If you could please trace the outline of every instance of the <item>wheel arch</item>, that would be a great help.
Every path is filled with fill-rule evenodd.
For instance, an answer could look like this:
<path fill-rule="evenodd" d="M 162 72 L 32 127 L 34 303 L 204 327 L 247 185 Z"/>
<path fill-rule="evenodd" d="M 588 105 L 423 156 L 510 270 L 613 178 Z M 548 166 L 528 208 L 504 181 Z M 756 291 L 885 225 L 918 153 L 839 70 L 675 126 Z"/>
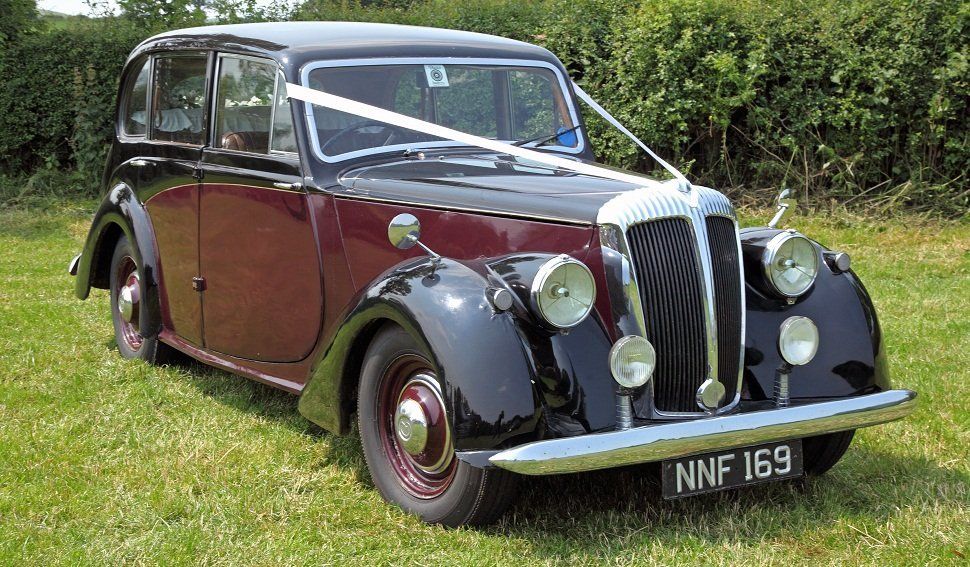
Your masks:
<path fill-rule="evenodd" d="M 106 289 L 110 286 L 110 268 L 114 250 L 122 236 L 127 237 L 140 264 L 142 289 L 146 312 L 160 313 L 159 272 L 159 261 L 151 222 L 145 207 L 128 184 L 118 183 L 106 193 L 95 214 L 79 260 L 74 292 L 80 300 L 89 297 L 91 287 Z M 142 321 L 141 334 L 147 338 L 156 336 L 161 329 L 161 321 L 158 316 Z"/>
<path fill-rule="evenodd" d="M 496 447 L 509 439 L 534 437 L 539 432 L 542 406 L 532 384 L 535 374 L 512 315 L 506 312 L 496 312 L 486 298 L 487 279 L 460 263 L 444 258 L 436 269 L 426 259 L 408 262 L 384 274 L 359 294 L 313 370 L 299 402 L 299 411 L 311 421 L 335 433 L 348 433 L 365 353 L 376 333 L 389 324 L 399 325 L 427 350 L 438 370 L 457 450 L 484 449 Z M 454 306 L 455 298 L 461 298 L 464 305 Z"/>

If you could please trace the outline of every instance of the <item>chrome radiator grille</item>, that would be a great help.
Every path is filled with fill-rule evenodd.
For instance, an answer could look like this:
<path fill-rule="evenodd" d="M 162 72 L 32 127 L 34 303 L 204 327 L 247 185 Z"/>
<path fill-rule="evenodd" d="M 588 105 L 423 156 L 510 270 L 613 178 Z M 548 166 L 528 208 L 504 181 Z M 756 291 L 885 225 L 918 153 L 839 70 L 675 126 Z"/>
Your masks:
<path fill-rule="evenodd" d="M 699 410 L 695 400 L 696 391 L 707 376 L 708 354 L 703 305 L 703 291 L 694 233 L 688 220 L 680 218 L 667 218 L 630 226 L 627 232 L 627 239 L 639 287 L 648 339 L 654 344 L 657 354 L 657 364 L 654 374 L 654 402 L 657 410 L 668 412 L 695 412 Z"/>
<path fill-rule="evenodd" d="M 726 217 L 710 216 L 706 220 L 713 275 L 717 335 L 718 361 L 718 371 L 717 378 L 725 387 L 727 394 L 721 405 L 730 404 L 737 389 L 741 353 L 742 325 L 743 317 L 741 299 L 742 290 L 739 277 L 740 265 L 738 254 L 738 238 L 734 221 Z"/>

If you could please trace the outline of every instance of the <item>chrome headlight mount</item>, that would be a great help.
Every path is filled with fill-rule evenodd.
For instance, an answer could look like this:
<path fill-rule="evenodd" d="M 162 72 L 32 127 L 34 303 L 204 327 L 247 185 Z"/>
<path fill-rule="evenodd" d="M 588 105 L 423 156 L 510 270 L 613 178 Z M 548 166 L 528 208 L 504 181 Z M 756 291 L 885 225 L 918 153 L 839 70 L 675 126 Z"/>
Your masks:
<path fill-rule="evenodd" d="M 540 266 L 531 285 L 530 298 L 533 311 L 544 323 L 557 329 L 569 329 L 581 323 L 591 312 L 596 295 L 595 281 L 591 272 L 585 264 L 567 255 L 563 254 L 550 259 Z"/>
<path fill-rule="evenodd" d="M 778 233 L 768 241 L 762 254 L 762 264 L 764 276 L 768 287 L 775 293 L 785 298 L 793 299 L 806 293 L 814 283 L 819 269 L 819 252 L 814 244 L 806 237 L 795 231 L 790 230 Z"/>

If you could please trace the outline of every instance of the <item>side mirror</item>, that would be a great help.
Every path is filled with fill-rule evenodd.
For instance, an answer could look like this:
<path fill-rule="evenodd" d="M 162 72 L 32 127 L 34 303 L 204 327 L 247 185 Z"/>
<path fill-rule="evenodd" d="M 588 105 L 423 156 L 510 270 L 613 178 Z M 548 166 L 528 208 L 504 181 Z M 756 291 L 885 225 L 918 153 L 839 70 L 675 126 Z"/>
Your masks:
<path fill-rule="evenodd" d="M 441 256 L 432 250 L 420 241 L 420 222 L 414 215 L 407 213 L 403 213 L 394 217 L 389 224 L 388 229 L 388 237 L 391 244 L 397 248 L 403 250 L 409 249 L 416 245 L 425 251 L 432 258 L 432 277 L 441 262 Z"/>
<path fill-rule="evenodd" d="M 412 248 L 418 241 L 420 237 L 420 222 L 413 214 L 403 213 L 394 217 L 391 221 L 388 227 L 388 237 L 391 244 L 397 248 L 404 250 Z"/>
<path fill-rule="evenodd" d="M 797 204 L 797 200 L 792 195 L 791 189 L 784 188 L 779 194 L 777 198 L 777 212 L 767 225 L 770 228 L 774 228 L 789 214 L 794 210 Z"/>

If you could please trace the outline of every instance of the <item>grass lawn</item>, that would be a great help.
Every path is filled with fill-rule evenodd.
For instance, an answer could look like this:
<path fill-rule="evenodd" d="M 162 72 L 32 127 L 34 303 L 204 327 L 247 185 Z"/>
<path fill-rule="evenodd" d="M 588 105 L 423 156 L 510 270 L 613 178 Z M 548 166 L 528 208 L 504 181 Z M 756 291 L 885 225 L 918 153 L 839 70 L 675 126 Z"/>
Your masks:
<path fill-rule="evenodd" d="M 39 210 L 0 209 L 0 563 L 33 565 L 129 563 L 282 564 L 674 564 L 966 564 L 970 549 L 970 223 L 938 223 L 906 218 L 878 223 L 836 218 L 796 218 L 789 223 L 832 247 L 847 250 L 876 303 L 887 338 L 894 385 L 920 391 L 920 409 L 909 420 L 860 431 L 845 459 L 829 474 L 816 480 L 779 483 L 671 503 L 661 501 L 657 484 L 635 469 L 526 480 L 517 504 L 500 524 L 481 530 L 450 530 L 428 526 L 384 503 L 369 480 L 357 438 L 332 437 L 298 415 L 295 397 L 220 371 L 193 364 L 157 368 L 119 358 L 114 347 L 105 291 L 97 291 L 88 302 L 76 301 L 66 267 L 86 233 L 93 202 L 68 201 Z"/>

